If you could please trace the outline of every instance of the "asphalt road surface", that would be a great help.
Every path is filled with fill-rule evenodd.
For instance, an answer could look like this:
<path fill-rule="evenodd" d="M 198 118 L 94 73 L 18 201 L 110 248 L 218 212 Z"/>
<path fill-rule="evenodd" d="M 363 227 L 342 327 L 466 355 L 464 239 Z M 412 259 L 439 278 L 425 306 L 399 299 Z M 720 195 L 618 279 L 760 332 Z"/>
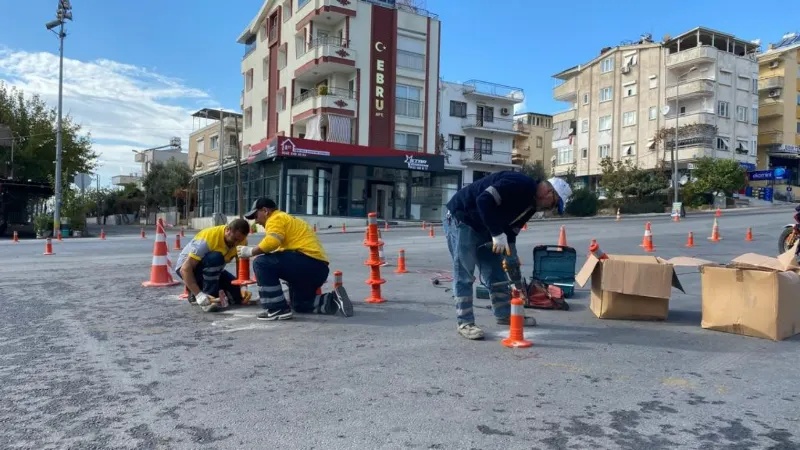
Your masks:
<path fill-rule="evenodd" d="M 454 302 L 448 290 L 432 286 L 431 277 L 446 276 L 451 264 L 440 227 L 433 239 L 420 229 L 391 230 L 384 234 L 386 254 L 393 263 L 398 249 L 405 248 L 409 275 L 393 274 L 394 264 L 383 269 L 385 305 L 362 304 L 368 293 L 363 233 L 323 234 L 322 239 L 357 308 L 354 318 L 295 316 L 295 320 L 278 323 L 256 321 L 256 306 L 208 315 L 176 298 L 182 288 L 142 288 L 141 283 L 149 278 L 153 231 L 147 237 L 113 235 L 107 240 L 73 239 L 54 244 L 55 256 L 42 256 L 43 241 L 0 242 L 0 431 L 0 449 L 214 448 L 219 449 L 599 449 L 800 449 L 800 338 L 776 342 L 700 329 L 700 281 L 696 269 L 677 268 L 687 294 L 673 290 L 669 320 L 661 323 L 597 320 L 588 308 L 588 291 L 579 289 L 569 311 L 534 312 L 541 325 L 525 333 L 536 345 L 529 349 L 508 350 L 498 342 L 507 329 L 492 323 L 490 310 L 477 308 L 477 319 L 489 334 L 484 342 L 469 342 L 456 334 Z M 747 251 L 775 256 L 778 235 L 793 213 L 787 209 L 725 214 L 719 222 L 723 242 L 710 244 L 712 216 L 698 216 L 673 224 L 665 218 L 652 219 L 657 256 L 689 255 L 725 262 Z M 591 238 L 596 238 L 607 253 L 639 254 L 645 219 L 566 221 L 568 242 L 578 250 L 580 266 Z M 525 271 L 529 274 L 532 246 L 557 242 L 559 222 L 535 223 L 518 240 Z M 694 231 L 697 248 L 684 248 L 687 232 Z M 744 242 L 746 227 L 753 227 L 755 242 Z"/>

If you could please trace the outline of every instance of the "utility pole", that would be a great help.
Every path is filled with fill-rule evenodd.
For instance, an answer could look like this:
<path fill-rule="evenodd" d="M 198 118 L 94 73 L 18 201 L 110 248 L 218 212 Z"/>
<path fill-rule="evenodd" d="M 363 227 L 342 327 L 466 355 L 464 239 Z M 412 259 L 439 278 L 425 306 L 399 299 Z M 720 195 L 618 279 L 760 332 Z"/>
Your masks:
<path fill-rule="evenodd" d="M 47 23 L 46 28 L 51 31 L 58 26 L 59 31 L 56 33 L 59 39 L 59 70 L 58 93 L 58 103 L 56 139 L 56 153 L 55 196 L 54 219 L 54 230 L 53 235 L 56 236 L 61 225 L 62 180 L 62 112 L 63 90 L 63 59 L 64 39 L 66 35 L 64 31 L 64 25 L 66 20 L 72 20 L 72 8 L 69 0 L 59 0 L 56 17 L 56 19 Z"/>
<path fill-rule="evenodd" d="M 218 209 L 219 214 L 223 215 L 223 207 L 224 203 L 223 199 L 224 189 L 224 172 L 223 168 L 224 160 L 224 135 L 225 137 L 224 128 L 224 113 L 222 108 L 219 108 L 220 116 L 218 144 L 219 158 L 219 184 L 220 182 Z"/>
<path fill-rule="evenodd" d="M 241 173 L 241 147 L 238 136 L 239 132 L 238 125 L 238 117 L 234 115 L 234 124 L 235 142 L 237 177 L 237 211 L 240 218 L 244 218 L 243 214 L 244 210 L 243 187 Z"/>

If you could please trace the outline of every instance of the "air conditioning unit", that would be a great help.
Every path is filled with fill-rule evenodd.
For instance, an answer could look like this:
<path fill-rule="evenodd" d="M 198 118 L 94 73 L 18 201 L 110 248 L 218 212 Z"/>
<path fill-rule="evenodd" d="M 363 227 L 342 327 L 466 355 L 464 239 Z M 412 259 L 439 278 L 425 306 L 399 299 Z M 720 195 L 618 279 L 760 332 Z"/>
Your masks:
<path fill-rule="evenodd" d="M 631 70 L 630 67 L 627 66 L 623 66 L 621 69 L 621 73 L 623 74 L 627 74 L 630 73 Z"/>
<path fill-rule="evenodd" d="M 500 113 L 501 111 L 501 115 L 506 116 L 510 115 L 510 111 L 509 108 L 501 108 Z"/>
<path fill-rule="evenodd" d="M 772 98 L 780 97 L 781 94 L 781 90 L 779 89 L 773 89 L 768 92 L 768 96 Z"/>
<path fill-rule="evenodd" d="M 779 61 L 772 61 L 771 63 L 770 61 L 769 67 L 772 69 L 777 68 L 779 65 Z"/>

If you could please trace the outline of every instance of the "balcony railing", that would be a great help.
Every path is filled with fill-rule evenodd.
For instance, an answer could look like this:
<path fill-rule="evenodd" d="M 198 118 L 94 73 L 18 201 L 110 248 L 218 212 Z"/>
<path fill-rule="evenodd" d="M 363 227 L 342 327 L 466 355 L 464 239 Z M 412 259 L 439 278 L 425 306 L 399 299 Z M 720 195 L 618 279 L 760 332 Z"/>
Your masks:
<path fill-rule="evenodd" d="M 763 101 L 759 102 L 759 117 L 764 118 L 782 116 L 784 113 L 785 106 L 783 101 L 776 101 Z"/>
<path fill-rule="evenodd" d="M 396 0 L 362 0 L 364 1 L 382 6 L 407 12 L 435 19 L 438 19 L 438 15 L 424 9 L 403 3 L 399 4 Z"/>
<path fill-rule="evenodd" d="M 471 80 L 463 83 L 463 93 L 467 95 L 471 94 L 511 100 L 515 102 L 520 102 L 524 101 L 524 94 L 522 89 L 478 80 Z"/>
<path fill-rule="evenodd" d="M 685 81 L 676 86 L 671 86 L 666 89 L 666 99 L 673 99 L 678 95 L 681 97 L 687 97 L 699 95 L 713 95 L 715 91 L 714 81 L 706 78 L 700 78 L 687 81 Z"/>
<path fill-rule="evenodd" d="M 767 145 L 779 144 L 783 143 L 784 135 L 782 131 L 774 130 L 767 130 L 763 131 L 759 131 L 757 139 L 758 146 Z"/>
<path fill-rule="evenodd" d="M 421 147 L 405 145 L 394 145 L 394 149 L 407 152 L 413 152 L 420 153 L 424 151 L 425 150 Z"/>
<path fill-rule="evenodd" d="M 318 88 L 313 88 L 294 97 L 291 105 L 295 106 L 306 100 L 317 97 L 335 97 L 347 99 L 355 99 L 355 92 L 347 89 L 339 88 L 333 88 L 322 87 Z"/>
<path fill-rule="evenodd" d="M 350 41 L 346 39 L 334 37 L 321 37 L 312 39 L 306 42 L 304 46 L 298 46 L 296 50 L 296 55 L 298 58 L 311 51 L 318 48 L 328 46 L 336 47 L 342 49 L 348 49 L 347 53 L 352 51 L 349 49 L 350 45 Z M 334 57 L 336 51 L 334 50 Z M 341 57 L 347 57 L 346 55 Z"/>
<path fill-rule="evenodd" d="M 514 121 L 512 129 L 520 133 L 524 134 L 528 134 L 531 132 L 532 126 L 521 121 Z"/>
<path fill-rule="evenodd" d="M 666 65 L 671 68 L 686 65 L 694 62 L 713 61 L 716 57 L 717 49 L 710 46 L 701 46 L 670 54 L 667 57 Z"/>
<path fill-rule="evenodd" d="M 553 89 L 553 98 L 556 100 L 568 100 L 573 99 L 577 97 L 577 76 L 560 84 Z"/>
<path fill-rule="evenodd" d="M 678 124 L 681 126 L 692 124 L 697 124 L 716 125 L 717 116 L 714 112 L 708 111 L 701 111 L 699 112 L 687 113 L 678 115 Z M 667 123 L 670 127 L 674 126 L 674 122 L 676 116 L 673 112 L 665 117 Z"/>
<path fill-rule="evenodd" d="M 515 121 L 508 119 L 504 119 L 496 117 L 490 117 L 478 115 L 468 115 L 462 119 L 462 128 L 478 128 L 511 133 L 518 133 L 514 128 Z"/>
<path fill-rule="evenodd" d="M 254 37 L 247 41 L 245 45 L 245 49 L 243 57 L 243 59 L 245 58 L 256 49 L 257 45 L 257 39 Z"/>
<path fill-rule="evenodd" d="M 481 162 L 490 163 L 511 164 L 512 158 L 512 152 L 494 151 L 492 149 L 480 148 L 466 148 L 463 153 L 461 160 L 467 162 Z"/>
<path fill-rule="evenodd" d="M 760 91 L 773 89 L 780 88 L 784 87 L 784 76 L 777 76 L 758 80 L 758 90 Z"/>

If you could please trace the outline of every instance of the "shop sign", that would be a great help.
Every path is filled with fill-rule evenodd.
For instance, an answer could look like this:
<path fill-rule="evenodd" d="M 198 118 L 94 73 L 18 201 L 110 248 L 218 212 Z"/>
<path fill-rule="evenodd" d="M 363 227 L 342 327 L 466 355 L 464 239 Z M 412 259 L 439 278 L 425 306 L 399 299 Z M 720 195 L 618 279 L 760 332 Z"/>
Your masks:
<path fill-rule="evenodd" d="M 425 171 L 429 171 L 429 162 L 425 159 L 419 158 L 415 158 L 414 155 L 405 155 L 405 162 L 409 170 Z"/>

